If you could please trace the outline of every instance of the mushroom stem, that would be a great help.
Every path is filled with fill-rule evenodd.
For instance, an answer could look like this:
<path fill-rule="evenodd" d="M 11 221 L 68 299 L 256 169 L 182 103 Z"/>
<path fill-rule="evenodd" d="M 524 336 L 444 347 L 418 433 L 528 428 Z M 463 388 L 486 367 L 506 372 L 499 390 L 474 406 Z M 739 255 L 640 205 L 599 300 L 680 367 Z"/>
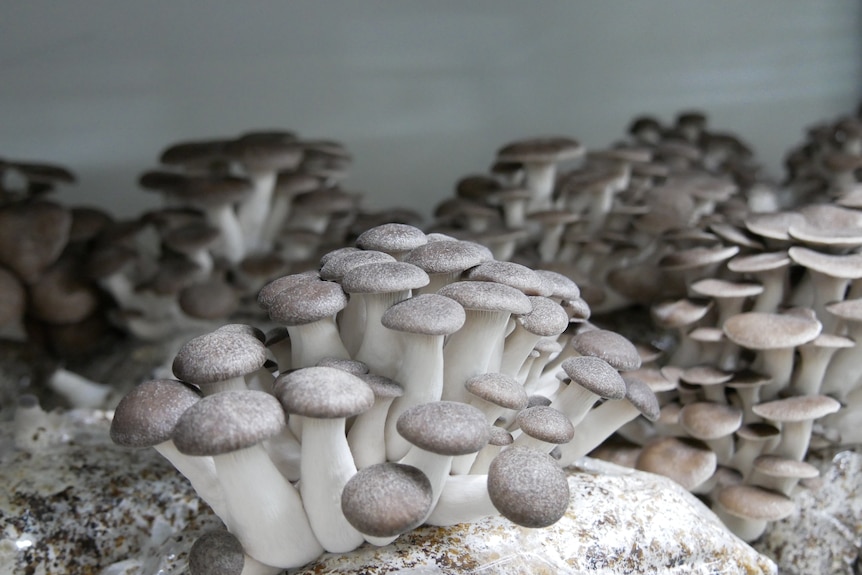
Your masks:
<path fill-rule="evenodd" d="M 597 447 L 620 427 L 637 417 L 641 413 L 638 408 L 625 399 L 618 400 L 608 400 L 590 411 L 576 427 L 574 438 L 569 442 L 560 446 L 561 456 L 559 463 L 564 467 L 570 465 Z"/>
<path fill-rule="evenodd" d="M 357 471 L 345 434 L 345 418 L 326 419 L 294 415 L 290 417 L 302 417 L 301 461 L 302 477 L 300 486 L 303 502 L 315 535 L 325 550 L 334 553 L 343 553 L 355 549 L 364 542 L 364 536 L 347 521 L 341 509 L 341 495 L 345 484 Z"/>
<path fill-rule="evenodd" d="M 324 550 L 315 537 L 298 491 L 280 473 L 260 445 L 253 446 L 213 457 L 217 476 L 225 494 L 228 517 L 225 521 L 230 531 L 236 535 L 249 555 L 266 564 L 285 568 L 301 566 L 317 558 Z"/>
<path fill-rule="evenodd" d="M 264 225 L 271 207 L 273 191 L 277 175 L 276 170 L 253 171 L 251 178 L 253 189 L 251 195 L 237 207 L 237 221 L 246 241 L 247 253 L 270 248 L 270 246 L 264 245 L 263 240 Z"/>
<path fill-rule="evenodd" d="M 439 499 L 425 523 L 436 526 L 447 526 L 475 521 L 483 517 L 500 514 L 491 501 L 487 487 L 487 474 L 458 475 L 446 477 Z"/>
<path fill-rule="evenodd" d="M 490 365 L 495 350 L 502 340 L 511 313 L 466 309 L 466 322 L 461 329 L 450 335 L 443 350 L 444 358 L 444 380 L 442 398 L 446 400 L 465 402 L 469 399 L 464 385 L 467 379 L 479 373 L 498 372 L 499 366 Z"/>
<path fill-rule="evenodd" d="M 334 318 L 327 317 L 311 323 L 301 325 L 287 326 L 287 330 L 291 341 L 291 368 L 297 369 L 316 365 L 321 359 L 328 358 L 351 359 L 340 338 Z"/>
<path fill-rule="evenodd" d="M 159 454 L 171 463 L 176 470 L 186 477 L 199 497 L 210 506 L 215 514 L 226 523 L 231 520 L 222 487 L 217 478 L 217 473 L 213 458 L 209 456 L 192 456 L 181 453 L 176 447 L 172 439 L 153 446 Z"/>
<path fill-rule="evenodd" d="M 113 388 L 108 385 L 96 382 L 63 368 L 57 368 L 48 379 L 48 384 L 51 389 L 66 398 L 74 407 L 83 408 L 96 408 L 104 405 Z"/>

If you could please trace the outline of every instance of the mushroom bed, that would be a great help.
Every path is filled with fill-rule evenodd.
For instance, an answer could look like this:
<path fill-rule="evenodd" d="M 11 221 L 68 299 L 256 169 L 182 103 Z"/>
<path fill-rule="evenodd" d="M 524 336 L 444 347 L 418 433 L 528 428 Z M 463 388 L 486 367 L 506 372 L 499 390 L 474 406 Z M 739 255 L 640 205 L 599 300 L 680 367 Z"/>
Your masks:
<path fill-rule="evenodd" d="M 274 573 L 306 565 L 326 554 L 347 554 L 362 546 L 386 547 L 421 526 L 444 527 L 500 516 L 518 529 L 548 529 L 565 516 L 573 499 L 566 470 L 588 455 L 665 476 L 701 498 L 738 538 L 752 543 L 798 510 L 794 497 L 816 485 L 819 469 L 805 460 L 811 448 L 839 450 L 862 442 L 862 356 L 856 347 L 862 308 L 862 120 L 859 113 L 811 128 L 805 141 L 787 154 L 785 181 L 770 182 L 740 139 L 708 128 L 704 113 L 683 112 L 670 127 L 647 115 L 633 121 L 623 142 L 595 151 L 566 136 L 524 139 L 499 148 L 489 173 L 466 175 L 424 228 L 408 210 L 367 213 L 339 185 L 351 156 L 335 142 L 300 139 L 290 132 L 256 132 L 229 139 L 178 143 L 161 154 L 162 168 L 142 174 L 140 186 L 163 195 L 167 208 L 121 223 L 96 210 L 68 210 L 42 195 L 75 177 L 58 167 L 6 161 L 0 235 L 21 231 L 16 249 L 0 242 L 0 285 L 8 284 L 0 321 L 4 334 L 60 359 L 79 355 L 118 331 L 137 339 L 173 338 L 180 341 L 142 382 L 122 392 L 63 368 L 48 370 L 47 385 L 74 406 L 112 408 L 110 438 L 121 447 L 154 449 L 177 469 L 226 527 L 199 537 L 188 555 L 191 573 Z M 23 393 L 14 411 L 15 449 L 36 453 L 45 447 L 39 432 L 50 418 L 32 393 Z"/>

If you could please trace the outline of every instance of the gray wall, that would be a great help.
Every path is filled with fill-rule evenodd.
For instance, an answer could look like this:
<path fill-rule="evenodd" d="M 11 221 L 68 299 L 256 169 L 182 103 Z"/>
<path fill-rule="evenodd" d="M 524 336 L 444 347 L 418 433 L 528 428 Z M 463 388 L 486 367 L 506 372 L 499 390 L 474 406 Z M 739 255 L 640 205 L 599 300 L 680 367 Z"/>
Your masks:
<path fill-rule="evenodd" d="M 711 1 L 681 0 L 580 2 L 497 0 L 420 2 L 416 0 L 205 2 L 87 0 L 74 2 L 0 0 L 0 157 L 59 161 L 78 171 L 82 182 L 62 196 L 72 204 L 99 203 L 124 216 L 156 204 L 154 198 L 134 187 L 137 173 L 153 165 L 161 147 L 177 139 L 233 134 L 250 128 L 281 127 L 295 129 L 305 136 L 342 139 L 357 157 L 346 187 L 367 192 L 369 207 L 411 206 L 427 213 L 450 193 L 456 177 L 486 169 L 498 145 L 517 137 L 553 133 L 575 136 L 591 148 L 606 145 L 621 135 L 632 116 L 647 111 L 670 121 L 679 109 L 697 107 L 708 110 L 712 127 L 736 132 L 753 144 L 767 166 L 778 175 L 783 152 L 802 138 L 805 126 L 855 108 L 862 92 L 862 3 L 845 0 L 745 0 Z"/>

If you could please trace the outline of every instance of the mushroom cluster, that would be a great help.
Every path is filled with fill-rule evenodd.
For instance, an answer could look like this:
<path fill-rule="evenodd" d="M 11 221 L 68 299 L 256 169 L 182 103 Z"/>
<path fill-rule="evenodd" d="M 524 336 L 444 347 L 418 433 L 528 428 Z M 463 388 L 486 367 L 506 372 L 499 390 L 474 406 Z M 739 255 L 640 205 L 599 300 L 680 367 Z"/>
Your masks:
<path fill-rule="evenodd" d="M 384 545 L 420 525 L 452 525 L 499 513 L 520 526 L 539 528 L 553 524 L 565 514 L 571 496 L 563 467 L 595 448 L 619 428 L 642 414 L 653 420 L 659 416 L 659 403 L 647 380 L 637 375 L 642 354 L 626 337 L 593 325 L 577 284 L 561 274 L 494 259 L 490 251 L 476 243 L 424 231 L 407 224 L 390 223 L 372 227 L 358 236 L 354 245 L 326 252 L 314 270 L 278 277 L 261 288 L 256 299 L 276 326 L 267 333 L 246 324 L 228 324 L 187 341 L 173 359 L 173 378 L 143 382 L 124 397 L 115 411 L 110 434 L 118 445 L 155 448 L 187 477 L 199 495 L 210 505 L 239 544 L 231 553 L 264 571 L 307 564 L 323 552 L 344 553 L 365 544 Z M 220 554 L 207 539 L 195 547 L 193 564 Z"/>
<path fill-rule="evenodd" d="M 686 111 L 668 128 L 646 115 L 631 122 L 627 139 L 608 149 L 580 152 L 580 163 L 571 166 L 575 147 L 571 138 L 535 138 L 502 146 L 489 175 L 469 176 L 458 182 L 455 198 L 439 205 L 436 230 L 486 244 L 499 258 L 565 272 L 577 282 L 595 314 L 640 308 L 650 316 L 632 341 L 656 352 L 638 369 L 623 376 L 643 378 L 658 395 L 662 409 L 655 423 L 640 417 L 620 428 L 617 442 L 605 444 L 595 454 L 669 476 L 708 500 L 732 530 L 748 541 L 760 536 L 768 521 L 783 518 L 794 510 L 789 496 L 800 482 L 818 475 L 804 460 L 810 444 L 858 444 L 862 419 L 862 353 L 857 346 L 862 305 L 862 117 L 848 116 L 811 128 L 806 141 L 787 155 L 788 177 L 780 184 L 764 180 L 748 147 L 733 135 L 709 131 L 704 114 Z M 538 155 L 558 168 L 551 193 L 533 184 L 532 163 Z M 555 157 L 550 149 L 568 151 Z"/>
<path fill-rule="evenodd" d="M 87 349 L 105 333 L 108 326 L 104 312 L 105 300 L 97 286 L 81 271 L 85 266 L 89 243 L 107 218 L 100 210 L 85 207 L 69 208 L 50 197 L 57 189 L 77 182 L 75 174 L 61 165 L 40 162 L 0 159 L 0 339 L 18 342 L 36 342 L 45 349 L 58 354 L 80 352 Z"/>

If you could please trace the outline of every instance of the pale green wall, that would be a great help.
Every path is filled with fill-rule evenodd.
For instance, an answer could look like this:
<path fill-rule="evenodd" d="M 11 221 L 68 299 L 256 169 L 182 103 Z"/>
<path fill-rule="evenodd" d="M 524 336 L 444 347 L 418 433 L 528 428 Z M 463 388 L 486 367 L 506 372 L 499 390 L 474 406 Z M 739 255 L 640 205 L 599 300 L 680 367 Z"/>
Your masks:
<path fill-rule="evenodd" d="M 348 187 L 367 191 L 372 206 L 411 205 L 425 211 L 450 194 L 453 181 L 462 174 L 485 169 L 499 144 L 516 137 L 546 133 L 569 134 L 596 148 L 621 135 L 632 115 L 648 111 L 669 120 L 680 108 L 697 107 L 709 110 L 713 127 L 736 131 L 753 144 L 769 167 L 777 173 L 784 150 L 801 139 L 805 125 L 851 110 L 862 96 L 862 3 L 846 0 L 622 1 L 337 1 L 333 0 L 228 2 L 0 0 L 0 156 L 60 161 L 79 171 L 83 182 L 65 197 L 73 203 L 108 201 L 117 214 L 136 213 L 154 200 L 133 187 L 137 172 L 152 165 L 161 147 L 174 139 L 229 134 L 255 127 L 290 127 L 307 136 L 342 138 L 355 153 L 356 163 Z"/>

